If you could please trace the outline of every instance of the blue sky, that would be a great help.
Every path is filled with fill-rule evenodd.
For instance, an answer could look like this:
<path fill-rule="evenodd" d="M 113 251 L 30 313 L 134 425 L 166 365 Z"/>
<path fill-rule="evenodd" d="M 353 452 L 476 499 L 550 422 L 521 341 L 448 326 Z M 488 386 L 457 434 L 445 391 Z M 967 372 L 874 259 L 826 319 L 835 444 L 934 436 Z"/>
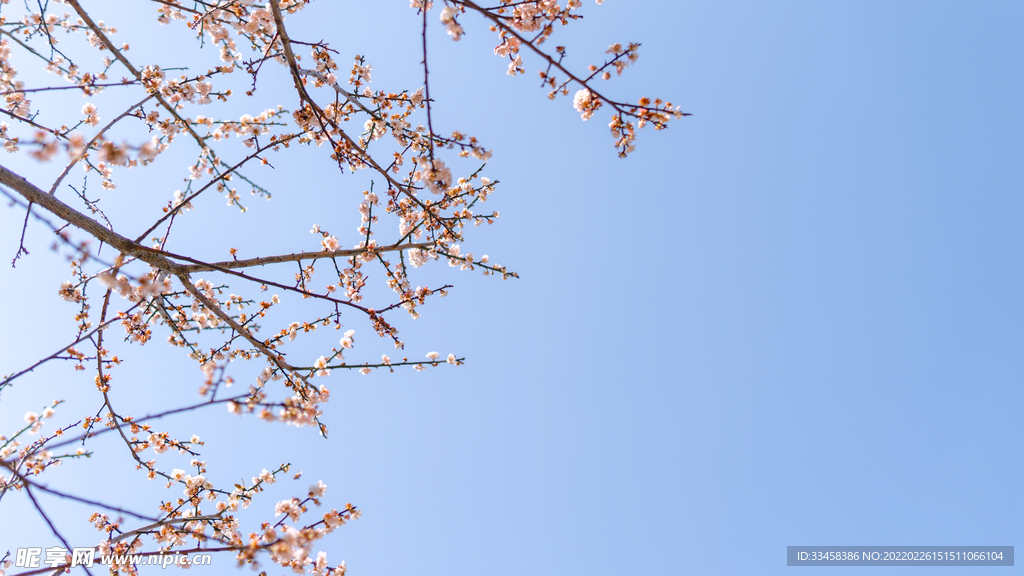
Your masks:
<path fill-rule="evenodd" d="M 786 545 L 1017 545 L 1021 540 L 1022 410 L 1024 151 L 1023 6 L 1014 2 L 609 2 L 561 33 L 576 70 L 597 60 L 611 42 L 642 42 L 640 61 L 609 86 L 620 97 L 663 96 L 694 114 L 661 133 L 645 131 L 629 160 L 615 158 L 603 110 L 583 124 L 566 98 L 549 103 L 534 79 L 538 62 L 527 60 L 527 77 L 512 80 L 491 50 L 494 38 L 476 18 L 466 18 L 464 40 L 452 44 L 436 24 L 430 44 L 435 123 L 476 135 L 496 151 L 485 172 L 503 183 L 489 204 L 503 213 L 497 225 L 479 231 L 471 250 L 507 265 L 523 278 L 505 281 L 437 268 L 436 278 L 456 284 L 451 296 L 426 307 L 421 319 L 400 324 L 410 358 L 432 350 L 468 357 L 466 366 L 415 373 L 334 374 L 326 418 L 332 436 L 211 414 L 167 425 L 205 437 L 212 474 L 246 478 L 285 460 L 306 472 L 297 490 L 322 477 L 332 506 L 353 501 L 365 516 L 332 535 L 322 547 L 356 574 L 767 574 L 784 573 Z M 313 250 L 312 223 L 348 231 L 358 222 L 350 192 L 364 189 L 366 176 L 331 180 L 330 166 L 293 156 L 263 178 L 277 189 L 274 201 L 240 216 L 214 197 L 180 246 L 219 255 L 244 242 Z M 419 87 L 418 20 L 409 8 L 319 2 L 293 20 L 309 38 L 333 40 L 341 63 L 357 52 L 373 63 L 375 86 Z M 52 318 L 69 335 L 71 309 L 53 296 L 66 271 L 39 228 L 30 232 L 32 257 L 2 272 L 0 324 L 20 327 L 0 332 L 0 373 L 12 372 L 65 338 L 38 334 L 39 318 Z M 193 398 L 202 376 L 178 354 L 154 342 L 123 366 L 123 401 L 141 412 L 156 399 Z M 145 503 L 172 493 L 127 473 L 127 458 L 113 453 L 56 471 L 53 482 L 76 482 L 91 495 L 129 490 Z M 0 421 L 9 423 L 37 405 L 40 392 L 84 401 L 91 384 L 61 369 L 47 369 L 4 393 Z M 44 525 L 34 520 L 0 523 L 0 548 L 51 544 Z M 148 194 L 163 203 L 178 185 L 141 181 L 112 193 L 110 203 Z M 0 209 L 0 244 L 13 255 L 22 212 Z M 0 504 L 4 519 L 30 514 L 24 502 L 9 496 Z M 50 507 L 81 525 L 89 511 L 52 500 Z M 23 157 L 2 156 L 5 167 L 37 172 Z M 130 16 L 103 15 L 130 39 Z M 366 334 L 367 358 L 381 346 Z M 132 51 L 158 50 L 137 38 Z"/>

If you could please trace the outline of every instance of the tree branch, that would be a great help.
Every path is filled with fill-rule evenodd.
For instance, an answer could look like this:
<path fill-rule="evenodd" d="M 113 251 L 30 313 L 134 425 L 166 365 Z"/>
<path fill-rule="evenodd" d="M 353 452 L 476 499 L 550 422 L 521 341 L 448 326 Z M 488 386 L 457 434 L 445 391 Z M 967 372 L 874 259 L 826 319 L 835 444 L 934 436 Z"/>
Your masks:
<path fill-rule="evenodd" d="M 270 256 L 203 264 L 183 265 L 180 270 L 187 273 L 206 271 L 218 271 L 259 266 L 276 263 L 302 261 L 312 259 L 321 259 L 352 256 L 368 252 L 368 248 L 357 249 L 295 253 L 291 254 Z M 374 252 L 389 252 L 415 248 L 428 249 L 432 248 L 435 244 L 427 242 L 419 243 L 397 244 L 381 247 L 372 248 Z"/>

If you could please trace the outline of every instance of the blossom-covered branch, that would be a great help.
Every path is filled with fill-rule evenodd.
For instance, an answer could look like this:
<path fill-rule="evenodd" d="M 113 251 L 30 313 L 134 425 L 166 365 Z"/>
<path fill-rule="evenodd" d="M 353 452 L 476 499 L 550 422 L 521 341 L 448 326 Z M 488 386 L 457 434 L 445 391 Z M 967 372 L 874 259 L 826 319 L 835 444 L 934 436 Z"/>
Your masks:
<path fill-rule="evenodd" d="M 566 47 L 545 48 L 557 27 L 579 20 L 581 1 L 503 1 L 485 8 L 469 0 L 413 0 L 408 16 L 418 19 L 413 43 L 423 69 L 397 87 L 374 83 L 374 64 L 358 53 L 344 67 L 330 41 L 293 37 L 288 24 L 310 5 L 309 0 L 153 2 L 157 21 L 198 42 L 199 52 L 160 50 L 161 62 L 146 61 L 126 42 L 115 41 L 120 11 L 74 0 L 18 4 L 0 2 L 0 139 L 10 159 L 0 166 L 0 192 L 24 224 L 14 259 L 17 274 L 30 255 L 27 228 L 37 225 L 54 234 L 52 249 L 68 259 L 71 272 L 53 291 L 68 311 L 70 335 L 60 336 L 47 356 L 6 369 L 0 389 L 28 384 L 41 366 L 68 368 L 67 380 L 89 391 L 74 403 L 39 399 L 25 409 L 25 423 L 0 434 L 0 501 L 23 494 L 56 541 L 70 549 L 62 524 L 35 499 L 42 492 L 95 510 L 88 519 L 99 535 L 83 545 L 122 559 L 110 567 L 114 573 L 138 573 L 125 558 L 200 551 L 225 553 L 241 564 L 269 563 L 316 576 L 343 576 L 346 563 L 329 564 L 325 552 L 313 550 L 326 535 L 362 514 L 352 503 L 314 514 L 325 498 L 325 482 L 291 489 L 285 500 L 264 501 L 269 488 L 290 473 L 290 464 L 271 465 L 254 474 L 204 460 L 207 442 L 227 443 L 231 437 L 201 439 L 169 424 L 215 406 L 228 415 L 329 432 L 324 419 L 335 379 L 381 373 L 457 369 L 471 359 L 428 342 L 405 342 L 399 328 L 417 320 L 457 284 L 420 270 L 447 263 L 447 269 L 511 279 L 519 274 L 492 260 L 472 230 L 498 222 L 501 212 L 486 206 L 499 184 L 485 173 L 492 150 L 460 127 L 447 127 L 432 97 L 428 37 L 437 31 L 459 41 L 466 12 L 479 14 L 500 40 L 493 53 L 508 60 L 510 75 L 524 74 L 523 51 L 539 59 L 541 80 L 551 99 L 577 88 L 572 104 L 585 121 L 604 105 L 613 111 L 611 127 L 620 156 L 633 151 L 637 128 L 662 129 L 685 113 L 663 100 L 618 101 L 596 86 L 637 62 L 639 44 L 612 44 L 603 63 L 573 72 Z M 209 201 L 219 194 L 229 210 L 250 211 L 244 195 L 289 204 L 260 176 L 297 156 L 329 171 L 313 185 L 346 203 L 359 224 L 343 231 L 334 210 L 311 209 L 302 231 L 284 223 L 271 232 L 234 230 Z M 127 379 L 121 364 L 141 347 L 162 339 L 194 365 L 196 399 L 143 407 L 146 416 L 135 417 L 121 393 Z M 55 465 L 87 468 L 95 452 L 119 451 L 132 459 L 118 482 L 155 481 L 174 493 L 157 501 L 107 501 L 43 479 Z M 290 79 L 281 102 L 278 90 L 259 89 L 273 68 Z M 131 23 L 134 43 L 153 41 L 141 23 Z M 75 568 L 71 559 L 23 575 Z M 60 333 L 54 326 L 31 326 L 33 337 Z M 264 514 L 253 521 L 238 512 L 251 506 Z M 194 216 L 204 210 L 224 233 Z M 19 71 L 24 62 L 43 66 L 39 73 Z M 82 183 L 67 184 L 76 168 L 84 173 Z M 333 342 L 311 334 L 334 330 Z M 127 178 L 128 171 L 145 171 L 147 178 Z M 272 248 L 255 250 L 257 235 Z M 161 384 L 132 381 L 133 388 Z"/>

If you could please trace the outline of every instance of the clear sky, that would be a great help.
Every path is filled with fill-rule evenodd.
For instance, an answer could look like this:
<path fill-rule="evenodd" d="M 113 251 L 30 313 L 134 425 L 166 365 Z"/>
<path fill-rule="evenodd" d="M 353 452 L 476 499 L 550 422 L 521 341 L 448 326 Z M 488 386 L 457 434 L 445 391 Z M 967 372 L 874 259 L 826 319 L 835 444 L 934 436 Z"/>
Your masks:
<path fill-rule="evenodd" d="M 640 60 L 608 89 L 622 99 L 661 95 L 694 115 L 657 134 L 645 129 L 631 158 L 616 159 L 603 110 L 583 124 L 568 98 L 548 102 L 528 58 L 526 78 L 511 79 L 491 50 L 495 38 L 476 18 L 466 17 L 463 41 L 452 43 L 431 16 L 431 89 L 439 131 L 464 130 L 496 150 L 485 172 L 502 183 L 489 203 L 503 215 L 468 247 L 520 272 L 521 280 L 502 281 L 438 266 L 436 278 L 456 284 L 451 295 L 400 326 L 411 357 L 433 350 L 467 357 L 465 366 L 414 373 L 334 374 L 326 418 L 332 437 L 209 412 L 167 426 L 205 437 L 212 474 L 246 478 L 287 460 L 306 472 L 297 490 L 320 478 L 328 484 L 328 505 L 358 504 L 365 516 L 331 535 L 321 548 L 357 575 L 683 574 L 878 573 L 923 573 L 921 568 L 786 568 L 786 545 L 1023 545 L 1022 452 L 1024 393 L 1024 225 L 1024 4 L 1012 1 L 668 2 L 609 0 L 552 40 L 570 47 L 569 65 L 582 70 L 614 42 L 642 42 Z M 276 197 L 241 216 L 214 197 L 195 236 L 178 241 L 223 257 L 229 247 L 270 241 L 289 250 L 316 249 L 312 223 L 353 231 L 358 220 L 350 195 L 364 189 L 368 175 L 334 181 L 327 163 L 303 165 L 299 156 L 265 177 Z M 418 19 L 402 0 L 393 7 L 321 0 L 293 19 L 307 38 L 331 40 L 342 64 L 357 52 L 373 63 L 375 87 L 419 87 Z M 66 269 L 40 229 L 30 230 L 30 258 L 0 272 L 0 373 L 12 373 L 72 334 L 71 309 L 55 296 Z M 162 397 L 192 401 L 202 375 L 178 353 L 157 342 L 133 354 L 118 392 L 141 413 Z M 127 457 L 113 455 L 54 471 L 53 481 L 95 495 L 129 491 L 145 502 L 178 496 L 138 476 L 112 479 L 131 470 Z M 38 394 L 86 399 L 92 381 L 54 367 L 5 390 L 0 411 L 4 431 L 39 403 Z M 54 543 L 22 498 L 9 495 L 0 504 L 0 550 Z M 163 203 L 180 184 L 143 181 L 109 196 L 111 204 L 136 196 Z M 0 250 L 13 257 L 23 211 L 0 208 Z M 68 532 L 94 542 L 98 534 L 84 524 L 90 509 L 48 500 L 56 515 L 84 526 Z M 132 17 L 108 11 L 102 17 L 139 51 L 168 49 L 131 36 Z M 29 173 L 38 170 L 20 156 L 3 155 L 0 164 Z M 367 359 L 381 346 L 365 333 Z M 955 568 L 957 574 L 989 573 L 991 568 Z M 268 511 L 282 491 L 261 501 Z"/>

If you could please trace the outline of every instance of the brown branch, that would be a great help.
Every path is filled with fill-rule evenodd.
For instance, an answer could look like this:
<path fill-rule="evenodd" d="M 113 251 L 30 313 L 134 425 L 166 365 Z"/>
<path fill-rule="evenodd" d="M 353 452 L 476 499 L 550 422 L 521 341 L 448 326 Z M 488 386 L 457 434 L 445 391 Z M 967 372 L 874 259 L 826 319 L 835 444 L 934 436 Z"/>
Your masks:
<path fill-rule="evenodd" d="M 315 259 L 353 256 L 367 252 L 369 248 L 359 249 L 310 252 L 304 252 L 282 255 L 270 256 L 205 264 L 182 265 L 180 269 L 184 272 L 191 273 L 205 271 L 219 271 L 231 269 L 244 268 L 276 263 L 300 261 Z M 419 243 L 397 244 L 381 247 L 373 248 L 373 252 L 383 252 L 398 251 L 415 248 L 432 248 L 434 243 Z"/>
<path fill-rule="evenodd" d="M 125 253 L 130 253 L 136 245 L 134 242 L 104 227 L 94 220 L 72 208 L 62 201 L 38 188 L 19 175 L 0 165 L 0 183 L 17 192 L 27 200 L 40 206 L 66 222 L 88 233 L 97 239 L 110 245 Z"/>
<path fill-rule="evenodd" d="M 284 359 L 283 355 L 279 354 L 251 334 L 248 329 L 240 325 L 220 308 L 220 306 L 210 300 L 199 290 L 193 285 L 187 273 L 182 272 L 176 275 L 187 291 L 213 313 L 264 354 L 268 359 L 276 364 L 282 371 L 293 374 L 302 380 L 304 384 L 309 385 L 305 377 L 300 374 Z M 296 393 L 303 393 L 296 388 Z"/>
<path fill-rule="evenodd" d="M 228 167 L 228 170 L 222 173 L 194 193 L 185 198 L 177 205 L 173 207 L 144 232 L 137 237 L 135 241 L 139 242 L 143 241 L 146 236 L 151 233 L 163 222 L 169 218 L 173 218 L 182 208 L 206 190 L 218 182 L 225 179 L 231 174 L 235 172 L 246 163 L 253 159 L 257 158 L 259 154 L 267 149 L 283 144 L 297 137 L 300 134 L 292 134 L 278 139 L 259 148 L 254 152 L 233 166 Z M 228 166 L 226 163 L 222 162 L 222 166 Z"/>
<path fill-rule="evenodd" d="M 38 361 L 32 365 L 10 376 L 5 376 L 3 381 L 0 384 L 0 390 L 9 385 L 11 381 L 29 372 L 35 371 L 34 369 L 47 362 L 54 359 L 60 354 L 79 343 L 90 338 L 96 333 L 111 324 L 121 319 L 119 318 L 114 318 L 99 325 L 70 344 L 61 348 L 60 350 Z M 139 305 L 136 304 L 124 312 L 128 313 Z"/>
<path fill-rule="evenodd" d="M 189 261 L 200 267 L 215 271 L 222 271 L 251 281 L 274 286 L 358 309 L 369 314 L 369 309 L 354 303 L 313 293 L 274 282 L 252 277 L 214 264 L 209 264 L 189 257 L 147 247 L 132 241 L 104 227 L 94 220 L 75 210 L 55 197 L 46 193 L 15 173 L 0 165 L 0 183 L 11 188 L 30 201 L 36 203 L 65 221 L 87 232 L 102 242 L 109 244 L 122 253 L 136 258 L 182 279 L 191 294 L 195 289 L 187 279 L 189 272 L 184 266 L 170 260 L 172 258 Z M 238 332 L 252 342 L 260 342 L 244 331 Z M 223 313 L 219 308 L 213 311 L 220 317 Z M 263 352 L 265 347 L 261 341 L 257 347 Z M 234 328 L 236 323 L 232 320 L 226 322 Z M 389 247 L 393 250 L 399 250 L 402 245 Z M 280 261 L 298 261 L 298 257 L 290 260 L 284 259 Z M 405 247 L 415 247 L 410 244 Z"/>
<path fill-rule="evenodd" d="M 97 239 L 112 246 L 124 254 L 137 258 L 168 272 L 177 273 L 180 267 L 163 256 L 161 251 L 147 247 L 132 241 L 103 226 L 94 220 L 72 208 L 54 196 L 43 191 L 19 175 L 0 165 L 0 183 L 14 190 L 27 200 L 40 206 L 66 222 L 88 233 Z"/>
<path fill-rule="evenodd" d="M 65 135 L 56 130 L 37 123 L 30 119 L 19 116 L 4 108 L 0 107 L 0 112 L 15 120 L 28 124 L 38 129 L 49 133 L 55 136 L 67 139 Z"/>
<path fill-rule="evenodd" d="M 74 438 L 57 443 L 46 445 L 51 450 L 96 437 L 107 432 L 113 431 L 113 429 L 158 419 L 175 414 L 194 410 L 205 407 L 239 400 L 250 397 L 249 393 L 217 400 L 206 401 L 201 403 L 169 410 L 159 413 L 138 418 L 133 418 L 129 421 L 124 421 L 94 432 L 88 432 Z"/>
<path fill-rule="evenodd" d="M 16 263 L 23 253 L 28 256 L 29 252 L 24 245 L 25 237 L 30 215 L 32 215 L 32 203 L 29 202 L 21 231 L 18 249 L 16 254 L 12 261 L 12 268 L 16 267 Z"/>
<path fill-rule="evenodd" d="M 422 62 L 424 73 L 424 84 L 426 111 L 428 127 L 428 132 L 432 138 L 434 134 L 432 122 L 430 92 L 427 50 L 427 12 L 426 5 L 422 10 L 422 29 L 421 33 L 422 41 L 422 50 L 423 58 Z M 434 144 L 431 139 L 428 149 L 428 153 L 431 166 L 431 170 L 435 170 L 434 161 Z"/>
<path fill-rule="evenodd" d="M 59 491 L 29 480 L 6 462 L 0 462 L 0 464 L 10 471 L 24 484 L 29 485 L 42 491 L 59 497 L 76 501 L 82 503 L 100 507 L 113 511 L 135 517 L 152 522 L 158 522 L 155 518 L 137 513 L 121 508 Z"/>
<path fill-rule="evenodd" d="M 100 40 L 105 47 L 134 75 L 140 83 L 143 79 L 141 73 L 110 40 L 102 29 L 90 17 L 77 0 L 65 0 L 72 7 Z M 175 107 L 168 103 L 158 91 L 155 96 L 160 103 L 186 130 L 197 142 L 202 147 L 208 147 L 204 139 L 192 129 L 191 125 L 179 115 Z"/>
<path fill-rule="evenodd" d="M 532 41 L 528 40 L 518 33 L 510 26 L 487 9 L 481 7 L 471 0 L 450 0 L 454 3 L 462 5 L 472 9 L 493 22 L 496 26 L 520 41 L 521 45 L 528 46 L 530 50 L 567 76 L 573 81 L 588 89 L 594 95 L 610 105 L 619 113 L 629 116 L 637 115 L 622 108 L 629 108 L 645 110 L 652 112 L 670 115 L 674 112 L 651 107 L 618 102 L 605 96 L 590 86 L 587 80 L 583 80 L 571 72 L 560 63 L 535 45 Z M 691 116 L 687 113 L 680 113 L 684 116 Z"/>
<path fill-rule="evenodd" d="M 371 166 L 387 180 L 390 185 L 398 189 L 415 203 L 431 218 L 446 230 L 453 241 L 459 239 L 460 235 L 430 209 L 406 186 L 394 179 L 387 170 L 383 168 L 373 159 L 369 153 L 361 147 L 332 119 L 327 117 L 305 89 L 284 25 L 284 21 L 279 7 L 276 2 L 270 2 L 279 34 L 284 48 L 288 66 L 301 101 L 308 103 L 313 110 L 325 134 L 327 130 L 324 124 L 325 120 L 338 131 L 341 136 L 352 148 L 360 153 L 360 160 Z M 327 137 L 336 151 L 337 146 L 328 134 Z"/>
<path fill-rule="evenodd" d="M 24 477 L 15 470 L 8 467 L 14 475 L 18 476 L 21 480 L 26 493 L 37 511 L 41 515 L 53 534 L 57 537 L 64 546 L 67 551 L 72 548 L 65 538 L 61 534 L 36 499 L 30 488 L 31 482 L 26 481 Z M 91 572 L 83 565 L 83 569 L 91 576 Z"/>
<path fill-rule="evenodd" d="M 371 116 L 376 120 L 381 120 L 380 115 L 371 110 L 358 100 L 355 94 L 349 92 L 340 86 L 337 82 L 329 83 L 327 77 L 323 74 L 317 71 L 308 69 L 298 68 L 298 70 L 301 74 L 314 76 L 336 91 L 336 92 L 345 97 L 347 101 L 357 106 L 364 112 Z"/>
<path fill-rule="evenodd" d="M 0 96 L 5 96 L 9 94 L 27 93 L 31 93 L 49 91 L 72 90 L 81 90 L 87 87 L 102 87 L 131 86 L 137 85 L 137 81 L 129 81 L 103 84 L 92 84 L 85 86 L 55 86 L 39 88 L 13 90 L 4 92 L 0 92 Z"/>
<path fill-rule="evenodd" d="M 106 48 L 112 52 L 118 61 L 122 63 L 136 78 L 140 82 L 144 81 L 141 72 L 133 66 L 124 55 L 110 40 L 103 31 L 91 18 L 85 11 L 77 0 L 67 0 L 67 4 L 71 5 L 82 19 L 98 37 Z M 219 156 L 214 152 L 212 147 L 207 144 L 206 139 L 198 134 L 187 119 L 182 118 L 175 106 L 168 103 L 160 93 L 156 91 L 155 96 L 157 100 L 194 139 L 201 149 L 209 149 L 213 159 L 219 160 Z M 221 165 L 227 165 L 221 161 Z"/>

